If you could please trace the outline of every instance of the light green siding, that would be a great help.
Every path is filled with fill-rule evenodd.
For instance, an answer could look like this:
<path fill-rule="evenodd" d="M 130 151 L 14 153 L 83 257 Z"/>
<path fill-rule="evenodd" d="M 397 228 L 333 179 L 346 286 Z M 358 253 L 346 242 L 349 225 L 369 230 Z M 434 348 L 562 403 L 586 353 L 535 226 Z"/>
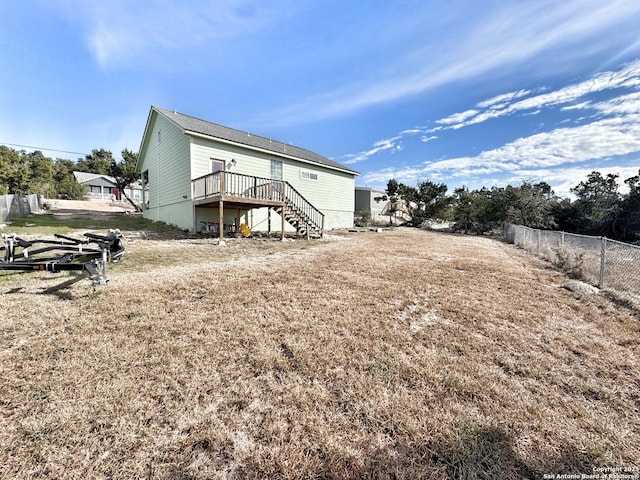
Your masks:
<path fill-rule="evenodd" d="M 191 180 L 211 173 L 211 159 L 225 161 L 227 171 L 235 173 L 267 178 L 271 176 L 271 159 L 281 160 L 283 164 L 283 179 L 291 184 L 296 190 L 325 215 L 325 229 L 353 227 L 354 206 L 354 173 L 341 171 L 321 165 L 289 157 L 287 153 L 287 146 L 282 144 L 282 154 L 240 145 L 185 131 L 170 119 L 152 109 L 145 132 L 138 167 L 141 172 L 149 171 L 144 217 L 177 225 L 181 228 L 201 230 L 203 220 L 218 221 L 218 209 L 198 207 L 194 213 L 192 202 Z M 245 213 L 241 221 L 253 224 L 255 230 L 267 231 L 267 208 L 253 209 L 253 215 Z M 272 211 L 272 229 L 277 232 L 281 227 L 280 217 Z M 225 210 L 225 222 L 232 223 L 238 212 L 234 210 Z"/>
<path fill-rule="evenodd" d="M 227 170 L 236 173 L 269 178 L 272 159 L 283 160 L 283 180 L 288 182 L 319 210 L 325 214 L 325 229 L 353 227 L 354 199 L 354 174 L 339 171 L 314 164 L 300 161 L 286 157 L 286 152 L 283 147 L 283 157 L 267 152 L 261 152 L 200 137 L 191 136 L 192 179 L 210 173 L 210 159 L 224 160 L 227 164 Z M 267 230 L 267 209 L 254 210 L 254 226 L 259 230 Z M 209 208 L 207 212 L 198 213 L 198 221 L 215 217 L 218 211 Z M 280 230 L 280 217 L 272 212 L 272 228 Z M 303 171 L 317 174 L 317 179 L 300 178 Z M 238 214 L 226 212 L 225 219 L 231 220 Z M 236 161 L 236 165 L 230 166 L 232 158 Z"/>
<path fill-rule="evenodd" d="M 222 160 L 226 162 L 228 171 L 235 173 L 267 178 L 270 178 L 270 159 L 275 156 L 252 150 L 238 146 L 224 143 L 202 138 L 197 136 L 191 136 L 192 170 L 192 178 L 197 178 L 203 175 L 210 173 L 210 159 Z M 237 160 L 234 166 L 229 165 L 232 159 Z"/>
<path fill-rule="evenodd" d="M 176 226 L 182 229 L 192 231 L 193 229 L 193 208 L 190 200 L 185 200 L 181 202 L 177 202 L 161 206 L 156 211 L 159 218 L 147 217 L 157 220 Z"/>
<path fill-rule="evenodd" d="M 152 112 L 145 139 L 141 149 L 142 155 L 138 163 L 140 172 L 148 172 L 147 192 L 145 196 L 146 205 L 143 214 L 145 218 L 157 220 L 176 225 L 181 228 L 191 229 L 193 225 L 193 218 L 191 202 L 191 178 L 189 164 L 190 151 L 189 146 L 189 139 L 179 127 L 162 116 Z"/>
<path fill-rule="evenodd" d="M 354 209 L 354 175 L 333 170 L 319 166 L 294 161 L 284 165 L 284 178 L 310 202 L 326 214 L 330 212 L 350 212 L 353 217 Z M 317 180 L 304 179 L 300 177 L 301 171 L 317 173 Z"/>

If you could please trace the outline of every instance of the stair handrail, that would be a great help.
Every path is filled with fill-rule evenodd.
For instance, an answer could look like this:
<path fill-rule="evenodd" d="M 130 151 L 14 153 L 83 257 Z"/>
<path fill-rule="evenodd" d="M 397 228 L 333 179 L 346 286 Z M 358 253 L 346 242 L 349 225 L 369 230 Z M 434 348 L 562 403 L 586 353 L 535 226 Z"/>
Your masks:
<path fill-rule="evenodd" d="M 295 210 L 295 214 L 306 224 L 306 229 L 313 228 L 322 236 L 324 232 L 325 215 L 310 202 L 287 181 L 249 175 L 225 171 L 218 171 L 203 175 L 192 180 L 192 198 L 196 200 L 205 199 L 212 196 L 230 196 L 281 202 L 289 208 Z"/>
<path fill-rule="evenodd" d="M 288 182 L 284 182 L 285 188 L 285 201 L 291 206 L 295 207 L 307 223 L 307 228 L 309 228 L 309 223 L 322 234 L 324 229 L 324 219 L 325 215 L 312 204 Z"/>

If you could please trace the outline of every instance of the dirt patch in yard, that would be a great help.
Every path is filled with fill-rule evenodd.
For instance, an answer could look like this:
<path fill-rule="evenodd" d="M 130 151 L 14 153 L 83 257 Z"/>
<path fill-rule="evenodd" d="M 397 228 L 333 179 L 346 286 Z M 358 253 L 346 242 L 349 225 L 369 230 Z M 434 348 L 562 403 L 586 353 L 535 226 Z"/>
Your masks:
<path fill-rule="evenodd" d="M 0 275 L 0 399 L 0 478 L 364 478 L 539 478 L 548 473 L 591 474 L 595 467 L 634 467 L 640 457 L 639 318 L 600 294 L 584 295 L 562 288 L 568 279 L 547 264 L 513 247 L 493 240 L 408 229 L 378 233 L 359 233 L 322 241 L 229 240 L 226 247 L 213 246 L 213 240 L 193 239 L 128 242 L 125 260 L 111 268 L 109 286 L 94 293 L 87 280 L 50 295 L 41 292 L 65 278 L 42 274 Z"/>
<path fill-rule="evenodd" d="M 106 201 L 66 200 L 51 200 L 47 202 L 49 211 L 56 215 L 98 215 L 122 213 L 136 211 L 128 201 L 120 201 L 114 202 Z"/>

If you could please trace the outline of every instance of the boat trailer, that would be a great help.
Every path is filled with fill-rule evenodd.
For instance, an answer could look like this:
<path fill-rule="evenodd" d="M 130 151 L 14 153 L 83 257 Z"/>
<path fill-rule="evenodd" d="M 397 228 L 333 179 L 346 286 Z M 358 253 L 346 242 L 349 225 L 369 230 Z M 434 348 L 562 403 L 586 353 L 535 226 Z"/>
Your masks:
<path fill-rule="evenodd" d="M 108 281 L 107 272 L 107 264 L 118 262 L 123 255 L 125 251 L 120 230 L 110 230 L 108 235 L 99 235 L 85 232 L 83 240 L 59 234 L 54 234 L 55 240 L 44 239 L 26 240 L 18 237 L 14 234 L 3 234 L 4 245 L 0 247 L 0 270 L 31 272 L 44 271 L 55 273 L 70 271 L 79 271 L 89 275 L 94 287 L 106 285 Z"/>

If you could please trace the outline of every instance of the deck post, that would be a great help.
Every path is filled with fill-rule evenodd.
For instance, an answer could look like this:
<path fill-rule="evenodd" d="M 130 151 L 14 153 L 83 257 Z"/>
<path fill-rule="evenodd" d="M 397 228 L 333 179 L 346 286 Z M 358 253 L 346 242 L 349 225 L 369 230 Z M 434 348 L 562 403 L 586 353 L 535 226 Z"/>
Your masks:
<path fill-rule="evenodd" d="M 223 200 L 219 200 L 219 223 L 218 227 L 219 231 L 219 240 L 222 241 L 224 240 L 224 204 Z"/>
<path fill-rule="evenodd" d="M 268 209 L 268 217 L 267 222 L 268 232 L 268 236 L 270 236 L 271 232 L 271 214 L 272 210 L 270 206 Z"/>
<path fill-rule="evenodd" d="M 193 226 L 193 230 L 194 234 L 197 234 L 198 233 L 197 226 L 197 222 L 196 207 L 193 201 L 192 202 L 192 206 Z"/>
<path fill-rule="evenodd" d="M 281 221 L 281 240 L 284 240 L 285 238 L 285 210 L 286 206 L 284 202 L 283 202 L 282 206 Z"/>

